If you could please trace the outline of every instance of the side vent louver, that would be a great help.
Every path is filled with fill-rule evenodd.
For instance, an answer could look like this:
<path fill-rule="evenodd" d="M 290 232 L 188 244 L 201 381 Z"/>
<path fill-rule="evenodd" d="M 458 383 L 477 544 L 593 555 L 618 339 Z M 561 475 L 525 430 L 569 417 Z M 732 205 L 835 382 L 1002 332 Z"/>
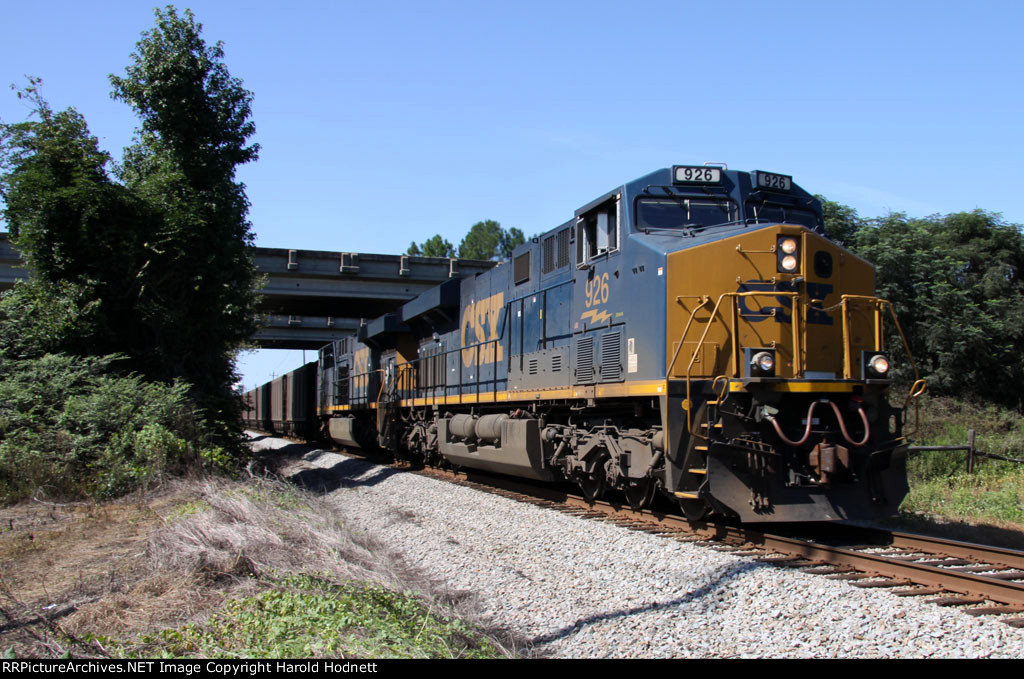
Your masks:
<path fill-rule="evenodd" d="M 513 267 L 514 281 L 516 285 L 526 282 L 530 279 L 530 253 L 526 252 L 514 258 Z"/>
<path fill-rule="evenodd" d="M 578 339 L 576 357 L 576 379 L 577 383 L 585 383 L 594 381 L 595 376 L 594 357 L 594 340 L 593 336 L 587 336 Z"/>
<path fill-rule="evenodd" d="M 542 259 L 542 274 L 546 274 L 555 269 L 555 252 L 556 236 L 549 236 L 543 240 Z"/>
<path fill-rule="evenodd" d="M 557 252 L 557 259 L 555 263 L 555 268 L 560 268 L 568 265 L 570 261 L 570 229 L 566 228 L 561 231 L 557 234 L 558 241 Z"/>
<path fill-rule="evenodd" d="M 619 381 L 622 377 L 621 344 L 621 332 L 616 331 L 611 333 L 606 333 L 602 336 L 601 347 L 601 382 Z"/>

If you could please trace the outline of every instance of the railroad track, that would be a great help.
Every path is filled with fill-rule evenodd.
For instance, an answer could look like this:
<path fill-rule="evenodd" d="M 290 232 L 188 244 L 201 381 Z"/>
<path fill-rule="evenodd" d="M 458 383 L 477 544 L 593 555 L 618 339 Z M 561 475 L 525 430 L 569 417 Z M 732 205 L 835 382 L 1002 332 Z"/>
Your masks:
<path fill-rule="evenodd" d="M 1003 623 L 1024 629 L 1024 602 L 1024 552 L 914 534 L 831 524 L 827 542 L 819 538 L 768 533 L 740 526 L 708 522 L 691 522 L 680 516 L 648 510 L 637 511 L 626 506 L 606 501 L 590 502 L 579 496 L 548 487 L 535 486 L 519 481 L 465 471 L 453 472 L 427 468 L 419 473 L 565 512 L 672 539 L 706 544 L 712 548 L 750 557 L 767 564 L 796 569 L 865 588 L 889 588 L 895 596 L 927 597 L 926 601 L 941 606 L 954 606 L 971 615 L 1000 615 Z"/>

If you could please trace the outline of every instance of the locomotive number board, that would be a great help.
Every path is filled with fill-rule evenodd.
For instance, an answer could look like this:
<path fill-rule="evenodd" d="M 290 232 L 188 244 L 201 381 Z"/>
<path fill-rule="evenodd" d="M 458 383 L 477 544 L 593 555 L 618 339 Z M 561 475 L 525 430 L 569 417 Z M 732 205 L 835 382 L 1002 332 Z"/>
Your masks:
<path fill-rule="evenodd" d="M 721 169 L 716 167 L 696 166 L 674 166 L 674 183 L 697 184 L 707 184 L 720 183 L 721 179 Z"/>
<path fill-rule="evenodd" d="M 792 177 L 790 176 L 760 171 L 756 172 L 757 187 L 785 191 L 790 191 L 792 188 Z"/>

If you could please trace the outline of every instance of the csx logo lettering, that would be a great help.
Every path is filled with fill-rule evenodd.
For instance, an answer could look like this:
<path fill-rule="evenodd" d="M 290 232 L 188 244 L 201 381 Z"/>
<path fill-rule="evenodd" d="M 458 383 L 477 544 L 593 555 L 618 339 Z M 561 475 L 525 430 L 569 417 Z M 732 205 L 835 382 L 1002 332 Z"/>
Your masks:
<path fill-rule="evenodd" d="M 504 309 L 504 293 L 500 292 L 492 296 L 467 305 L 463 310 L 461 324 L 461 343 L 464 348 L 461 353 L 463 364 L 467 367 L 473 366 L 479 360 L 480 366 L 503 360 L 503 348 L 500 343 L 500 327 L 501 315 Z"/>
<path fill-rule="evenodd" d="M 780 295 L 776 297 L 779 306 L 762 306 L 764 301 L 770 299 L 770 295 L 750 297 L 738 297 L 738 305 L 741 316 L 749 322 L 760 322 L 773 317 L 777 323 L 792 323 L 792 300 L 789 296 Z M 774 285 L 759 281 L 748 281 L 740 286 L 737 292 L 788 292 L 796 289 L 790 284 L 785 282 Z M 806 320 L 808 324 L 832 325 L 834 321 L 821 307 L 821 302 L 812 302 L 807 309 Z M 824 300 L 834 291 L 831 284 L 807 282 L 806 287 L 808 297 L 813 300 Z M 760 308 L 751 309 L 747 302 Z"/>

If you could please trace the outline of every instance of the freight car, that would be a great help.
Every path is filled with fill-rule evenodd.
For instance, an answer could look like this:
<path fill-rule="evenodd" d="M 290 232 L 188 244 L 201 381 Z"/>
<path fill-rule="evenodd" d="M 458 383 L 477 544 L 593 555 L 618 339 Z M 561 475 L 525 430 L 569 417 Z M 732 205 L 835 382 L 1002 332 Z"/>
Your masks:
<path fill-rule="evenodd" d="M 243 394 L 242 417 L 245 426 L 258 430 L 302 438 L 316 438 L 319 424 L 316 411 L 317 362 L 311 362 L 264 385 Z"/>
<path fill-rule="evenodd" d="M 346 446 L 383 447 L 410 461 L 480 469 L 541 480 L 574 482 L 590 499 L 618 491 L 635 507 L 648 506 L 658 494 L 676 502 L 694 520 L 713 512 L 749 522 L 876 518 L 894 513 L 906 492 L 904 417 L 907 404 L 925 388 L 918 380 L 900 407 L 890 404 L 890 358 L 885 351 L 886 322 L 896 323 L 889 304 L 875 296 L 872 265 L 825 237 L 821 203 L 786 175 L 708 165 L 667 167 L 616 188 L 577 209 L 571 219 L 516 249 L 509 260 L 476 277 L 453 278 L 391 312 L 361 325 L 357 337 L 336 341 L 319 352 L 317 410 L 323 436 Z"/>

